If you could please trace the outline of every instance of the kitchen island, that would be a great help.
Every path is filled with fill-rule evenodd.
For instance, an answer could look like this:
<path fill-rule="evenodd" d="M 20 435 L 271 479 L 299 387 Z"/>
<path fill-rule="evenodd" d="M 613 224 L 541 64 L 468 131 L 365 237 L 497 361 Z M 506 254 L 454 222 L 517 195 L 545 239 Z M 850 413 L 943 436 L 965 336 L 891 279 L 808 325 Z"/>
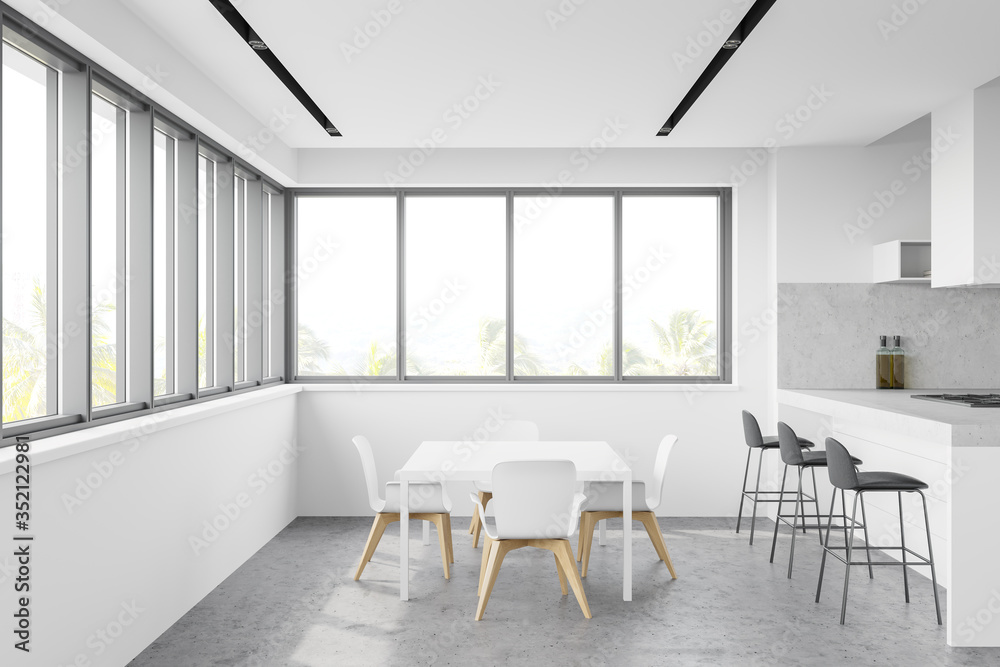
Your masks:
<path fill-rule="evenodd" d="M 975 408 L 915 399 L 914 394 L 958 393 L 954 390 L 778 390 L 779 416 L 802 435 L 821 444 L 826 437 L 834 437 L 864 461 L 861 470 L 890 470 L 915 476 L 930 485 L 926 495 L 939 584 L 947 588 L 947 643 L 952 646 L 1000 646 L 1000 521 L 997 510 L 1000 505 L 1000 408 Z M 899 512 L 894 493 L 866 495 L 871 545 L 899 545 Z M 907 545 L 920 553 L 927 552 L 920 499 L 916 494 L 903 494 Z M 927 604 L 926 620 L 933 624 L 933 603 L 928 595 L 911 594 L 911 604 Z M 822 511 L 828 512 L 831 488 L 825 478 L 819 488 Z M 843 570 L 836 566 L 828 572 L 826 588 L 833 597 L 834 573 L 842 576 Z M 1000 393 L 993 389 L 964 390 L 960 393 Z M 929 577 L 929 568 L 918 567 L 914 570 Z M 899 576 L 889 571 L 880 570 L 882 576 Z"/>

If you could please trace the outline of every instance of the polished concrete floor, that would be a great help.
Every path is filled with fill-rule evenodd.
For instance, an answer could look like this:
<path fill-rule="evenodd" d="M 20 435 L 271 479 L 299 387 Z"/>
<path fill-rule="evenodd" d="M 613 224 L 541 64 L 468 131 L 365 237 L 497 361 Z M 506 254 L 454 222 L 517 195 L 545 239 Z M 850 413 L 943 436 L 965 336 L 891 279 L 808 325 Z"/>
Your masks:
<path fill-rule="evenodd" d="M 860 567 L 853 570 L 846 627 L 838 625 L 844 568 L 837 561 L 828 568 L 822 603 L 814 603 L 820 552 L 815 532 L 797 541 L 794 579 L 786 579 L 789 536 L 782 532 L 774 565 L 768 562 L 770 535 L 766 521 L 755 546 L 748 546 L 746 533 L 734 534 L 732 519 L 660 519 L 679 579 L 672 581 L 638 522 L 634 536 L 634 602 L 624 603 L 621 596 L 621 522 L 610 522 L 608 546 L 594 544 L 589 576 L 583 581 L 594 619 L 585 619 L 571 594 L 562 598 L 551 553 L 526 548 L 506 557 L 483 622 L 473 620 L 481 550 L 472 549 L 466 521 L 454 518 L 455 561 L 450 582 L 444 579 L 435 535 L 428 547 L 421 544 L 416 522 L 412 531 L 410 601 L 398 600 L 398 524 L 390 527 L 360 583 L 352 577 L 372 520 L 361 518 L 299 518 L 291 524 L 135 659 L 134 666 L 514 665 L 555 664 L 578 665 L 1000 665 L 1000 649 L 948 649 L 944 629 L 935 623 L 931 582 L 922 576 L 911 576 L 911 604 L 904 604 L 900 568 L 878 568 L 872 581 Z"/>

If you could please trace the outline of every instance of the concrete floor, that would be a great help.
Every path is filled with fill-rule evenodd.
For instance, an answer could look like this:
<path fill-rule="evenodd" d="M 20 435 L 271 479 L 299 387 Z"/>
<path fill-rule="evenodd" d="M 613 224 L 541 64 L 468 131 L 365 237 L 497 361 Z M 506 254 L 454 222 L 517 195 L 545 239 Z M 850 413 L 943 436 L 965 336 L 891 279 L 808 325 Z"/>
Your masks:
<path fill-rule="evenodd" d="M 365 518 L 298 518 L 130 663 L 136 667 L 161 666 L 494 665 L 559 664 L 582 665 L 977 665 L 1000 664 L 1000 649 L 948 649 L 944 629 L 935 623 L 930 579 L 911 575 L 911 604 L 904 604 L 900 568 L 877 568 L 872 582 L 861 568 L 853 569 L 846 627 L 838 624 L 844 567 L 837 561 L 828 568 L 822 603 L 813 603 L 821 552 L 814 532 L 797 541 L 794 579 L 785 579 L 789 534 L 782 532 L 774 565 L 768 563 L 771 531 L 766 521 L 755 546 L 748 546 L 746 533 L 734 534 L 732 519 L 661 519 L 679 579 L 672 581 L 638 522 L 634 544 L 634 602 L 621 600 L 621 522 L 610 522 L 608 546 L 594 544 L 589 576 L 583 581 L 594 618 L 586 621 L 572 595 L 562 598 L 551 553 L 526 548 L 507 555 L 483 621 L 473 621 L 481 551 L 472 548 L 466 520 L 454 517 L 455 562 L 450 582 L 444 579 L 435 535 L 430 546 L 422 546 L 416 522 L 412 529 L 410 602 L 398 600 L 398 524 L 391 526 L 359 583 L 352 577 L 372 520 Z"/>

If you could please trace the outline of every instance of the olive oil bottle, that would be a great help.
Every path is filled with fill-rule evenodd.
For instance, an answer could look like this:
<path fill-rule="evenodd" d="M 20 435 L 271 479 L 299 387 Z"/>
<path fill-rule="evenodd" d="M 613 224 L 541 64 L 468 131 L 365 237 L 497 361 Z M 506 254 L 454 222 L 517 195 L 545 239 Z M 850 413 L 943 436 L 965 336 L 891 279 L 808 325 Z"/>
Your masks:
<path fill-rule="evenodd" d="M 893 389 L 904 389 L 904 384 L 905 353 L 900 344 L 901 340 L 901 336 L 894 336 L 893 341 L 893 347 L 891 350 L 891 385 Z"/>
<path fill-rule="evenodd" d="M 892 355 L 891 351 L 887 346 L 887 336 L 880 336 L 880 346 L 876 353 L 876 387 L 879 389 L 892 389 Z"/>

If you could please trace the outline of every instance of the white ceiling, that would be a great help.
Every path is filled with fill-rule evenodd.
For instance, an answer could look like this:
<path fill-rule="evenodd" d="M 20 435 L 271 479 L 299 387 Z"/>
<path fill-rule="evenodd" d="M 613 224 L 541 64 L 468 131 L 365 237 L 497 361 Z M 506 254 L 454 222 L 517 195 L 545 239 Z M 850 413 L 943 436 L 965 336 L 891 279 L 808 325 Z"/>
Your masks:
<path fill-rule="evenodd" d="M 572 0 L 435 0 L 357 0 L 348 3 L 323 0 L 241 0 L 239 10 L 345 136 L 331 139 L 266 68 L 206 0 L 121 0 L 264 124 L 284 108 L 296 115 L 280 137 L 291 147 L 408 147 L 440 128 L 446 138 L 436 145 L 451 147 L 573 147 L 589 144 L 613 118 L 627 127 L 612 145 L 626 147 L 760 146 L 771 137 L 781 145 L 867 145 L 972 88 L 1000 76 L 1000 42 L 994 34 L 1000 22 L 1000 3 L 993 0 L 779 0 L 669 138 L 654 135 L 751 3 L 747 0 L 619 0 L 611 2 Z M 390 3 L 401 9 L 373 40 L 348 63 L 341 47 Z M 733 17 L 703 53 L 681 68 L 674 59 L 695 39 L 710 36 L 704 22 L 718 21 L 727 10 Z M 500 86 L 457 126 L 451 107 L 476 91 L 480 77 L 491 78 Z M 792 132 L 781 120 L 807 102 L 813 89 L 825 89 L 833 95 Z M 577 8 L 553 29 L 549 22 L 560 6 Z M 920 7 L 913 15 L 893 14 L 899 6 Z"/>

